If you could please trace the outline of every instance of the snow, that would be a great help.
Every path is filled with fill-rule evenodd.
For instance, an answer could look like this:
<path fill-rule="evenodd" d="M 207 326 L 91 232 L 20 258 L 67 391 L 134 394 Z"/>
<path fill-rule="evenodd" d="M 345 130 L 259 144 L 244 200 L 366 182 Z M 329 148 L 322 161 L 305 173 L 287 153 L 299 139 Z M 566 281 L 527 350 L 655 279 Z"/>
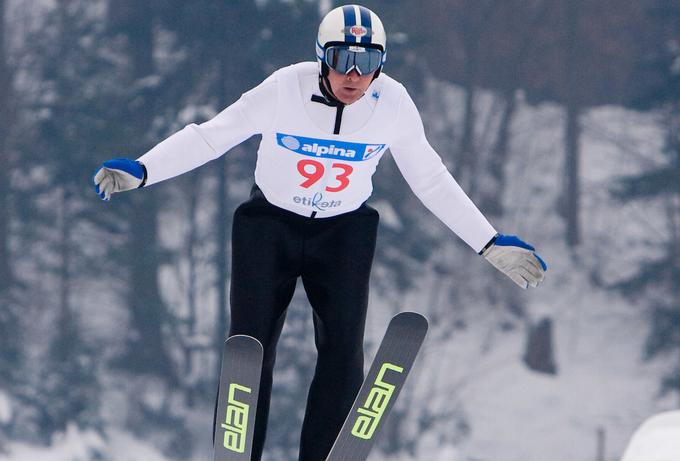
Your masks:
<path fill-rule="evenodd" d="M 465 444 L 465 451 L 471 455 L 481 453 L 492 459 L 505 452 L 504 461 L 539 460 L 539 453 L 548 447 L 561 454 L 554 459 L 574 460 L 587 459 L 595 453 L 597 430 L 602 427 L 608 430 L 610 457 L 625 443 L 625 431 L 621 432 L 621 422 L 631 419 L 631 412 L 644 414 L 653 403 L 651 398 L 641 398 L 656 386 L 655 373 L 646 374 L 638 372 L 645 367 L 636 360 L 644 338 L 642 334 L 634 335 L 625 327 L 630 316 L 620 312 L 627 307 L 611 300 L 593 300 L 596 312 L 584 313 L 583 307 L 556 313 L 556 350 L 559 373 L 557 377 L 541 375 L 528 371 L 520 361 L 523 343 L 504 341 L 505 361 L 499 352 L 479 363 L 478 367 L 489 366 L 482 379 L 475 379 L 474 386 L 466 387 L 460 397 L 470 410 L 474 427 L 471 437 Z M 600 332 L 605 315 L 618 320 L 622 328 L 610 327 Z M 537 439 L 537 443 L 517 444 L 518 440 Z M 595 316 L 602 316 L 600 321 L 589 321 Z"/>
<path fill-rule="evenodd" d="M 490 340 L 493 346 L 486 344 L 492 320 L 481 320 L 465 329 L 453 333 L 454 340 L 445 344 L 429 337 L 418 360 L 415 376 L 409 380 L 399 403 L 412 398 L 421 405 L 428 405 L 434 415 L 444 406 L 461 408 L 470 421 L 470 433 L 455 447 L 439 442 L 428 442 L 436 436 L 428 433 L 419 444 L 417 456 L 403 459 L 463 460 L 542 461 L 545 453 L 551 453 L 551 461 L 595 460 L 598 431 L 605 431 L 605 460 L 619 459 L 635 427 L 646 417 L 668 404 L 656 399 L 660 364 L 642 362 L 640 353 L 646 334 L 641 313 L 623 299 L 609 293 L 584 292 L 588 282 L 584 276 L 566 276 L 557 270 L 545 287 L 553 300 L 547 308 L 539 295 L 530 301 L 530 310 L 540 316 L 550 312 L 555 325 L 555 350 L 559 372 L 557 376 L 543 375 L 528 370 L 521 360 L 525 344 L 523 331 L 510 331 Z M 369 460 L 400 459 L 375 453 Z M 416 306 L 419 298 L 415 295 L 404 303 L 408 306 Z"/>
<path fill-rule="evenodd" d="M 7 454 L 0 454 L 0 461 L 90 461 L 94 459 L 117 461 L 169 461 L 159 451 L 129 434 L 115 429 L 107 431 L 105 437 L 91 430 L 82 431 L 73 425 L 69 425 L 65 433 L 57 434 L 48 447 L 36 447 L 22 443 L 12 443 Z"/>
<path fill-rule="evenodd" d="M 680 457 L 680 411 L 671 411 L 662 413 L 654 416 L 647 420 L 635 434 L 621 461 L 677 461 Z"/>
<path fill-rule="evenodd" d="M 56 435 L 49 447 L 35 447 L 22 443 L 14 443 L 10 446 L 9 453 L 5 455 L 0 455 L 0 461 L 31 461 L 35 460 L 48 461 L 89 461 L 95 452 L 103 451 L 104 447 L 104 442 L 102 438 L 93 431 L 80 432 L 74 425 L 70 425 L 67 429 L 66 433 Z"/>

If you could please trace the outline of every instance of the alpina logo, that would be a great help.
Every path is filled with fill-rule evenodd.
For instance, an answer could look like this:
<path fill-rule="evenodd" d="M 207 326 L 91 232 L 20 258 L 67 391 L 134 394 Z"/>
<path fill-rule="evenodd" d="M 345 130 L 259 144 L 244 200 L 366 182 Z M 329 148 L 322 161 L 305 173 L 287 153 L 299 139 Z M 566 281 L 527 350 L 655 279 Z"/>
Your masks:
<path fill-rule="evenodd" d="M 278 145 L 290 151 L 307 156 L 329 158 L 352 162 L 370 160 L 385 151 L 386 144 L 366 144 L 314 138 L 310 138 L 280 133 L 276 133 Z"/>

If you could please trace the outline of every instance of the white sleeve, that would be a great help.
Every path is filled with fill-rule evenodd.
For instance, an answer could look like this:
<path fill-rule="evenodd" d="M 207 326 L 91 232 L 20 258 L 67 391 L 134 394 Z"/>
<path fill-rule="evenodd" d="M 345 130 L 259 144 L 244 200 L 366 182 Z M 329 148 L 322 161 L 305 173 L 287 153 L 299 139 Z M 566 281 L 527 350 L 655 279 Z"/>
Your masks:
<path fill-rule="evenodd" d="M 395 139 L 389 147 L 400 171 L 415 194 L 431 212 L 473 249 L 479 253 L 497 232 L 482 214 L 448 171 L 439 156 L 426 139 L 423 125 L 419 112 L 405 89 L 404 91 L 396 125 Z"/>
<path fill-rule="evenodd" d="M 151 185 L 187 172 L 219 157 L 235 146 L 256 134 L 262 134 L 274 121 L 278 96 L 278 88 L 274 74 L 255 88 L 243 94 L 241 98 L 210 120 L 200 125 L 191 124 L 163 141 L 137 159 L 146 166 L 147 174 L 146 185 Z"/>

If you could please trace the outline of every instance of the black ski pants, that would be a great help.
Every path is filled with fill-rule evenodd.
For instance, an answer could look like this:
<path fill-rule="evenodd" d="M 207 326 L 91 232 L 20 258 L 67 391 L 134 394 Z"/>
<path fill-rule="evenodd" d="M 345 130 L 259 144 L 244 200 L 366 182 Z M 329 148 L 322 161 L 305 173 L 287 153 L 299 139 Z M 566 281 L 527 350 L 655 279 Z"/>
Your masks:
<path fill-rule="evenodd" d="M 376 210 L 364 204 L 357 210 L 337 216 L 319 219 L 301 216 L 270 204 L 256 186 L 250 199 L 238 207 L 234 216 L 232 242 L 232 268 L 230 298 L 231 310 L 230 335 L 245 334 L 257 338 L 264 347 L 264 360 L 256 419 L 252 460 L 259 461 L 262 455 L 268 417 L 277 344 L 283 325 L 287 308 L 294 293 L 296 282 L 299 276 L 313 310 L 315 342 L 318 353 L 314 377 L 310 387 L 301 436 L 299 461 L 323 461 L 330 450 L 363 381 L 363 342 L 370 274 L 374 254 L 379 216 Z"/>

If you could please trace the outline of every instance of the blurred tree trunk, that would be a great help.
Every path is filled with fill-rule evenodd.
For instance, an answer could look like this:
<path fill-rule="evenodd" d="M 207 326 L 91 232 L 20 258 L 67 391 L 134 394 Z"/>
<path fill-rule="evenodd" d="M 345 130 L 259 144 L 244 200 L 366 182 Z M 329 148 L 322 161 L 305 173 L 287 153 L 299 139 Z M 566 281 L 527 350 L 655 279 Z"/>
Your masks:
<path fill-rule="evenodd" d="M 606 431 L 604 427 L 598 426 L 596 433 L 596 461 L 606 461 Z"/>
<path fill-rule="evenodd" d="M 580 214 L 580 150 L 580 138 L 581 134 L 580 117 L 582 109 L 577 89 L 579 85 L 578 78 L 580 65 L 579 54 L 579 40 L 578 21 L 580 9 L 580 0 L 566 0 L 566 52 L 565 67 L 566 85 L 565 100 L 566 112 L 565 135 L 565 167 L 564 204 L 563 212 L 566 223 L 566 244 L 573 249 L 581 243 Z"/>
<path fill-rule="evenodd" d="M 10 249 L 10 221 L 12 217 L 10 210 L 11 197 L 10 174 L 13 166 L 11 161 L 9 135 L 15 122 L 14 118 L 16 114 L 13 103 L 12 88 L 13 76 L 9 69 L 7 44 L 5 40 L 6 24 L 10 21 L 6 16 L 5 0 L 0 0 L 0 333 L 0 379 L 0 387 L 10 391 L 14 391 L 14 384 L 21 375 L 20 367 L 21 363 L 21 336 L 19 319 L 22 313 L 10 300 L 9 291 L 13 284 L 13 276 Z M 5 437 L 0 435 L 0 452 Z"/>
<path fill-rule="evenodd" d="M 525 364 L 532 370 L 542 373 L 554 375 L 557 374 L 557 368 L 554 357 L 552 319 L 548 318 L 543 318 L 538 324 L 529 326 L 529 330 L 524 359 Z"/>
<path fill-rule="evenodd" d="M 468 194 L 474 200 L 477 190 L 478 177 L 477 172 L 479 165 L 475 139 L 476 112 L 475 108 L 476 100 L 476 90 L 478 74 L 481 57 L 480 43 L 482 38 L 487 32 L 487 27 L 489 23 L 489 17 L 493 14 L 495 2 L 488 0 L 481 1 L 476 0 L 472 2 L 463 2 L 474 12 L 471 20 L 458 21 L 460 38 L 465 56 L 463 74 L 463 85 L 465 92 L 465 98 L 463 124 L 463 129 L 459 146 L 459 167 L 457 174 Z"/>
<path fill-rule="evenodd" d="M 187 387 L 187 403 L 191 408 L 194 404 L 194 399 L 196 388 L 193 378 L 194 374 L 194 360 L 197 330 L 197 303 L 196 299 L 198 294 L 196 249 L 199 241 L 198 209 L 200 191 L 201 171 L 199 170 L 190 174 L 188 187 L 189 201 L 188 217 L 189 221 L 189 230 L 186 242 L 186 255 L 188 266 L 187 295 L 187 304 L 188 312 L 186 320 L 186 340 L 183 348 L 185 361 L 184 366 L 184 377 L 190 379 L 184 383 Z"/>
<path fill-rule="evenodd" d="M 44 222 L 51 230 L 55 250 L 57 287 L 54 299 L 56 318 L 49 339 L 47 353 L 38 373 L 40 377 L 38 387 L 32 398 L 38 412 L 42 436 L 49 442 L 53 433 L 63 431 L 72 421 L 82 428 L 93 427 L 98 419 L 99 392 L 92 352 L 84 339 L 78 316 L 74 308 L 73 282 L 77 277 L 78 248 L 74 243 L 74 232 L 79 220 L 77 211 L 82 205 L 79 200 L 79 192 L 82 186 L 80 177 L 73 174 L 72 165 L 78 164 L 84 152 L 88 152 L 77 116 L 85 110 L 89 101 L 74 90 L 88 80 L 82 78 L 85 59 L 77 44 L 83 30 L 73 19 L 82 5 L 81 0 L 59 0 L 48 28 L 54 27 L 57 32 L 49 48 L 40 57 L 47 70 L 54 61 L 60 70 L 45 73 L 42 77 L 52 80 L 53 101 L 51 109 L 53 126 L 46 121 L 41 130 L 53 150 L 50 158 L 60 158 L 56 163 L 45 159 L 41 164 L 53 171 L 50 187 L 56 192 L 51 195 L 55 202 Z M 62 72 L 67 67 L 71 72 Z"/>
<path fill-rule="evenodd" d="M 53 336 L 50 341 L 46 362 L 40 372 L 42 377 L 37 399 L 34 403 L 40 411 L 41 434 L 48 442 L 55 432 L 63 432 L 71 421 L 83 428 L 94 426 L 98 422 L 99 389 L 92 352 L 84 341 L 78 318 L 71 304 L 74 253 L 71 243 L 71 233 L 73 218 L 70 210 L 74 195 L 68 186 L 63 186 L 59 192 L 56 221 L 58 231 L 59 265 L 57 275 L 59 283 L 59 291 L 56 322 Z M 65 8 L 62 3 L 59 8 Z"/>
<path fill-rule="evenodd" d="M 188 301 L 188 314 L 187 323 L 190 337 L 196 333 L 197 315 L 197 310 L 196 299 L 198 290 L 197 283 L 197 269 L 195 249 L 198 243 L 198 235 L 199 229 L 198 222 L 198 199 L 200 188 L 201 173 L 198 171 L 190 176 L 189 201 L 189 233 L 186 244 L 187 245 L 188 275 L 188 291 L 187 295 Z"/>
<path fill-rule="evenodd" d="M 566 157 L 565 168 L 565 182 L 566 180 L 564 195 L 565 199 L 566 241 L 569 247 L 573 248 L 579 245 L 581 241 L 580 220 L 580 178 L 579 174 L 580 164 L 580 150 L 579 143 L 581 131 L 580 122 L 580 115 L 581 111 L 578 105 L 569 103 L 566 109 L 565 146 Z"/>
<path fill-rule="evenodd" d="M 217 356 L 220 357 L 224 341 L 228 334 L 228 320 L 227 311 L 229 307 L 227 290 L 229 274 L 229 248 L 231 225 L 231 221 L 228 209 L 230 201 L 227 180 L 228 156 L 224 155 L 216 161 L 217 175 L 217 187 L 216 191 L 217 215 L 216 230 L 217 246 L 216 263 L 217 267 L 218 309 L 215 337 Z M 218 63 L 219 75 L 227 75 L 228 67 L 228 57 L 225 53 L 221 53 Z M 223 81 L 218 78 L 218 99 L 222 105 L 227 101 L 227 89 Z M 216 371 L 219 375 L 220 360 L 217 360 Z"/>
<path fill-rule="evenodd" d="M 680 266 L 680 187 L 676 186 L 674 191 L 669 191 L 665 206 L 669 238 L 668 243 L 669 260 L 671 263 L 668 269 L 670 282 L 670 299 L 675 300 L 675 304 L 671 301 L 670 315 L 665 314 L 672 319 L 669 323 L 674 326 L 669 328 L 673 333 L 667 334 L 670 338 L 669 342 L 671 346 L 671 356 L 675 355 L 675 363 L 671 360 L 671 370 L 666 376 L 663 383 L 663 390 L 670 392 L 674 392 L 680 405 L 680 340 L 680 301 Z M 670 158 L 670 164 L 673 171 L 671 181 L 677 181 L 680 173 L 680 101 L 675 102 L 675 108 L 669 116 L 667 139 L 668 151 Z M 676 86 L 680 86 L 680 79 L 676 78 Z M 680 18 L 680 6 L 677 13 Z M 679 51 L 676 59 L 680 59 Z M 672 188 L 669 183 L 668 188 Z M 655 334 L 654 330 L 651 334 Z"/>
<path fill-rule="evenodd" d="M 130 192 L 132 208 L 129 215 L 130 223 L 128 254 L 129 281 L 128 286 L 128 306 L 130 310 L 130 334 L 126 350 L 120 360 L 119 366 L 137 373 L 152 374 L 174 381 L 176 377 L 164 340 L 163 326 L 168 320 L 168 312 L 160 294 L 158 277 L 162 256 L 158 241 L 158 200 L 154 188 Z M 154 75 L 153 42 L 153 30 L 154 12 L 151 4 L 129 0 L 112 0 L 112 19 L 126 40 L 127 52 L 130 62 L 130 77 L 133 87 L 133 96 L 127 108 L 132 141 L 126 146 L 132 156 L 142 154 L 158 140 L 149 139 L 148 133 L 152 131 L 152 120 L 155 110 L 155 92 L 145 85 L 144 79 Z"/>
<path fill-rule="evenodd" d="M 4 388 L 10 392 L 22 387 L 19 383 L 23 374 L 21 368 L 22 358 L 21 325 L 20 320 L 25 313 L 15 302 L 23 298 L 10 298 L 10 290 L 15 283 L 10 248 L 11 221 L 13 217 L 11 211 L 12 193 L 10 181 L 10 174 L 13 168 L 13 155 L 9 152 L 13 148 L 9 139 L 15 123 L 16 114 L 13 91 L 13 72 L 10 71 L 8 61 L 9 52 L 6 37 L 7 30 L 6 26 L 9 22 L 5 0 L 0 0 L 0 333 L 0 388 Z M 4 437 L 0 436 L 0 445 Z"/>
<path fill-rule="evenodd" d="M 228 335 L 229 323 L 229 304 L 228 291 L 230 272 L 230 249 L 232 218 L 230 209 L 232 205 L 228 187 L 228 162 L 234 162 L 224 155 L 215 162 L 218 183 L 216 192 L 217 214 L 216 230 L 217 246 L 216 262 L 217 270 L 218 310 L 215 337 L 215 349 L 217 357 L 221 356 L 224 341 Z M 217 70 L 215 94 L 220 107 L 226 107 L 234 102 L 242 92 L 248 89 L 244 85 L 250 86 L 263 80 L 261 68 L 254 68 L 248 53 L 238 53 L 227 47 L 220 46 L 211 54 L 215 59 L 215 65 Z M 250 32 L 251 25 L 244 22 L 240 18 L 260 16 L 263 23 L 272 24 L 266 19 L 269 14 L 258 10 L 254 2 L 241 2 L 223 13 L 228 20 L 228 25 L 220 27 L 219 34 L 221 43 L 235 43 Z M 219 359 L 216 365 L 216 373 L 219 374 Z"/>
<path fill-rule="evenodd" d="M 60 319 L 66 319 L 70 317 L 70 303 L 71 267 L 71 252 L 69 226 L 70 226 L 69 205 L 70 195 L 67 187 L 62 187 L 60 193 L 60 202 L 58 205 L 58 217 L 59 239 L 58 245 L 60 256 L 60 262 L 58 271 L 59 289 L 59 305 L 58 309 Z"/>
<path fill-rule="evenodd" d="M 10 175 L 11 167 L 9 134 L 14 121 L 15 114 L 13 107 L 11 90 L 12 82 L 12 76 L 7 62 L 8 56 L 7 45 L 5 39 L 6 30 L 5 25 L 5 0 L 0 0 L 0 109 L 0 158 L 0 200 L 0 298 L 12 284 L 13 275 L 11 268 L 9 244 L 10 228 Z"/>
<path fill-rule="evenodd" d="M 474 198 L 474 172 L 477 152 L 475 152 L 474 131 L 476 121 L 475 100 L 474 73 L 473 65 L 474 58 L 470 58 L 465 70 L 466 76 L 464 84 L 465 94 L 465 98 L 463 122 L 463 128 L 459 148 L 459 163 L 457 175 L 465 186 L 468 194 Z"/>
<path fill-rule="evenodd" d="M 161 257 L 158 245 L 158 227 L 157 223 L 158 203 L 152 191 L 140 191 L 133 199 L 134 204 L 131 216 L 131 227 L 129 247 L 130 278 L 129 282 L 128 303 L 131 312 L 130 325 L 132 331 L 126 357 L 129 367 L 136 372 L 148 372 L 174 381 L 175 376 L 171 360 L 166 349 L 163 333 L 163 325 L 167 322 L 168 316 L 167 308 L 161 298 L 158 278 Z"/>
<path fill-rule="evenodd" d="M 505 165 L 510 161 L 511 129 L 512 123 L 517 110 L 517 90 L 522 87 L 521 77 L 524 64 L 530 60 L 536 45 L 536 37 L 544 23 L 549 11 L 548 2 L 544 1 L 538 1 L 528 6 L 524 0 L 518 2 L 511 2 L 506 5 L 510 12 L 518 12 L 522 26 L 511 36 L 519 38 L 517 47 L 512 47 L 512 53 L 508 53 L 499 67 L 501 71 L 499 85 L 501 89 L 501 96 L 504 103 L 495 143 L 493 147 L 487 168 L 491 179 L 485 190 L 480 191 L 480 208 L 492 218 L 500 219 L 504 214 L 503 199 L 506 184 Z"/>
<path fill-rule="evenodd" d="M 504 92 L 502 97 L 504 104 L 503 110 L 497 136 L 489 159 L 488 170 L 491 180 L 484 190 L 480 190 L 480 197 L 479 206 L 489 217 L 498 219 L 502 217 L 504 211 L 503 204 L 503 196 L 506 184 L 505 166 L 509 160 L 511 135 L 510 127 L 517 108 L 515 92 L 515 88 L 510 88 Z"/>

